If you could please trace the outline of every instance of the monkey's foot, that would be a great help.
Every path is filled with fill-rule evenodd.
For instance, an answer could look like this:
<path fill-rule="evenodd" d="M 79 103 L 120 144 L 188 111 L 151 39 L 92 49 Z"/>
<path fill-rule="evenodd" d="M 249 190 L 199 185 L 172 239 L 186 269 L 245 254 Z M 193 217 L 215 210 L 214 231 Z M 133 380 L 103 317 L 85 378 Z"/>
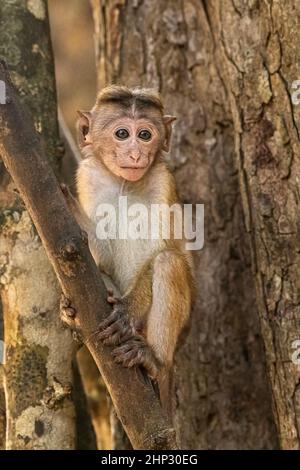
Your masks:
<path fill-rule="evenodd" d="M 100 323 L 99 328 L 100 332 L 99 332 L 97 337 L 106 345 L 115 346 L 128 339 L 133 337 L 134 333 L 133 328 L 128 318 L 125 305 L 120 301 L 114 298 L 114 301 L 109 303 L 114 303 L 113 311 L 107 318 Z"/>
<path fill-rule="evenodd" d="M 72 330 L 72 336 L 74 341 L 76 345 L 76 351 L 83 346 L 83 339 L 81 334 L 75 322 L 76 313 L 76 309 L 72 305 L 71 301 L 62 293 L 60 301 L 60 317 L 63 323 L 67 326 Z"/>
<path fill-rule="evenodd" d="M 125 367 L 142 366 L 146 371 L 151 378 L 155 380 L 160 372 L 161 365 L 150 346 L 146 342 L 141 336 L 135 336 L 114 349 L 112 353 L 115 361 L 116 362 L 123 365 Z"/>
<path fill-rule="evenodd" d="M 76 330 L 75 318 L 76 316 L 76 310 L 72 305 L 71 301 L 63 294 L 61 295 L 60 304 L 60 316 L 61 320 L 73 330 Z"/>

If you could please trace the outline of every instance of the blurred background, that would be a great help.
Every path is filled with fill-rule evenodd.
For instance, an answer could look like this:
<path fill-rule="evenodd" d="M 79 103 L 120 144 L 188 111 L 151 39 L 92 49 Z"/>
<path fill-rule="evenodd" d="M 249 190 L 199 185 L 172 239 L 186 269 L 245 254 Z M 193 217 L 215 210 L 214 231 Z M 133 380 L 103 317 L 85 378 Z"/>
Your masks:
<path fill-rule="evenodd" d="M 79 109 L 90 109 L 94 103 L 96 92 L 96 75 L 94 45 L 94 39 L 93 35 L 94 27 L 90 2 L 86 0 L 49 0 L 48 4 L 49 10 L 51 33 L 54 52 L 57 89 L 59 105 L 68 126 L 73 135 L 75 130 L 75 122 L 77 118 L 76 111 Z"/>

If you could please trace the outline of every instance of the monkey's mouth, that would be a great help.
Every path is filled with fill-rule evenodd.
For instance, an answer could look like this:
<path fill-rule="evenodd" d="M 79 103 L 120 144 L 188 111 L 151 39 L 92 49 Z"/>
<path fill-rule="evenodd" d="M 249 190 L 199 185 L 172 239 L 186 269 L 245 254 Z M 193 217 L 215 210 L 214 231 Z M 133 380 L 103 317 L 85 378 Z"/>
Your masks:
<path fill-rule="evenodd" d="M 147 166 L 123 166 L 120 168 L 127 170 L 141 170 L 147 168 Z"/>
<path fill-rule="evenodd" d="M 121 176 L 125 179 L 132 182 L 137 181 L 142 178 L 147 168 L 147 166 L 124 166 L 120 167 L 121 172 Z"/>

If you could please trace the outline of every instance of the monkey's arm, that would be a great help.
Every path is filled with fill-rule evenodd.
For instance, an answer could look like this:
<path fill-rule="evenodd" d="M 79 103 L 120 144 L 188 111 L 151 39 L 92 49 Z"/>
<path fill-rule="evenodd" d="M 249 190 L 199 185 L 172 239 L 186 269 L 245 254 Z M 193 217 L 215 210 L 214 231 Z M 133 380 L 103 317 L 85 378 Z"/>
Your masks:
<path fill-rule="evenodd" d="M 167 250 L 158 254 L 154 260 L 153 267 L 152 290 L 152 303 L 147 322 L 147 342 L 153 349 L 157 357 L 166 368 L 170 368 L 173 361 L 173 357 L 178 338 L 189 317 L 191 306 L 192 289 L 193 281 L 190 267 L 185 255 L 176 250 Z"/>

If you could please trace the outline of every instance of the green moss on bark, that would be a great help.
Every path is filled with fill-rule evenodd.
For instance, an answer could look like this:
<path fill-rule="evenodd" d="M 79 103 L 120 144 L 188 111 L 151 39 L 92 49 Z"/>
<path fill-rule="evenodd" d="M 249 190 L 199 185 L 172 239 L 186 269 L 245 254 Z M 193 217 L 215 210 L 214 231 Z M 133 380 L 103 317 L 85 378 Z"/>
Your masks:
<path fill-rule="evenodd" d="M 8 0 L 0 3 L 0 55 L 8 64 L 14 82 L 24 103 L 28 106 L 33 116 L 36 128 L 41 134 L 43 138 L 46 152 L 52 164 L 58 169 L 62 153 L 62 149 L 59 139 L 57 117 L 57 107 L 55 85 L 55 79 L 49 30 L 47 6 L 46 2 L 42 0 L 31 2 L 16 0 Z M 45 18 L 41 19 L 42 15 L 37 13 L 44 8 Z"/>

